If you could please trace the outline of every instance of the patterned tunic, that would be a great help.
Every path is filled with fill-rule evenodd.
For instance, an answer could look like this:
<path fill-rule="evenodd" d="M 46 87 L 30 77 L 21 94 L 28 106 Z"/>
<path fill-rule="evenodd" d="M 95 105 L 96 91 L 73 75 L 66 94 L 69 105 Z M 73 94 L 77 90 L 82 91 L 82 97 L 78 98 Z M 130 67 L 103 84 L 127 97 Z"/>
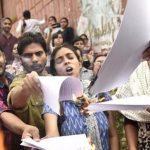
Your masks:
<path fill-rule="evenodd" d="M 88 135 L 86 120 L 86 116 L 82 114 L 81 114 L 79 109 L 73 101 L 68 101 L 70 100 L 61 102 L 62 108 L 63 106 L 64 113 L 63 115 L 59 117 L 60 129 L 60 134 L 63 135 L 71 135 L 80 134 L 84 134 Z M 103 112 L 99 112 L 94 114 L 95 117 L 97 122 L 99 132 L 99 136 L 101 140 L 102 150 L 109 150 L 109 143 L 108 126 L 108 121 L 106 116 Z M 49 106 L 45 104 L 43 111 L 43 114 L 48 113 L 50 113 L 55 114 Z"/>

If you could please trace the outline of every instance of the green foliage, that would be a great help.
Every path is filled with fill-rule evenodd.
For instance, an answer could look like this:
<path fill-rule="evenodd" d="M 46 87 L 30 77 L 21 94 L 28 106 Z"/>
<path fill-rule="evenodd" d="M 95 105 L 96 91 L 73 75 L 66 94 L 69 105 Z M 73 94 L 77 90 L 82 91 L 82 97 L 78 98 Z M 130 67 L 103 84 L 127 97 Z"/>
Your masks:
<path fill-rule="evenodd" d="M 116 123 L 117 131 L 119 136 L 120 142 L 120 150 L 127 150 L 128 149 L 127 146 L 126 137 L 125 139 L 124 125 L 123 126 L 124 122 L 124 118 L 123 115 L 118 112 L 113 113 L 115 114 Z"/>

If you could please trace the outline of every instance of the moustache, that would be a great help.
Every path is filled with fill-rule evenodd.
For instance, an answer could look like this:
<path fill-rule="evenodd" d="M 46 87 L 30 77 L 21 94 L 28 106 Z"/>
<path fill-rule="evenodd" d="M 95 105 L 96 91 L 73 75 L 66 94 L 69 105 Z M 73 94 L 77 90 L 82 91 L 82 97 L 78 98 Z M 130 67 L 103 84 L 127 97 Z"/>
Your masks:
<path fill-rule="evenodd" d="M 33 71 L 40 70 L 44 68 L 46 66 L 43 64 L 34 64 L 30 66 Z"/>

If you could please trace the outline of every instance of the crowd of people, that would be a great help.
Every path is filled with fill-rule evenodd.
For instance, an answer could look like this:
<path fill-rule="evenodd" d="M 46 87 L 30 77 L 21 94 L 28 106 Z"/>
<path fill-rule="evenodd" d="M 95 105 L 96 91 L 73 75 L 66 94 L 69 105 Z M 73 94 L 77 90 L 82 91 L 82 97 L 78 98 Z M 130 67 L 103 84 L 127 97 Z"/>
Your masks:
<path fill-rule="evenodd" d="M 100 93 L 96 95 L 92 95 L 89 93 L 89 89 L 96 79 L 99 71 L 107 56 L 109 49 L 103 49 L 97 54 L 90 43 L 86 34 L 77 35 L 74 29 L 69 26 L 69 21 L 66 17 L 62 17 L 58 22 L 55 16 L 50 16 L 48 19 L 47 26 L 42 32 L 40 25 L 44 24 L 45 20 L 32 19 L 29 9 L 23 12 L 23 19 L 20 20 L 16 29 L 19 35 L 19 39 L 11 34 L 12 20 L 8 17 L 3 18 L 1 21 L 0 46 L 0 128 L 0 133 L 4 133 L 4 141 L 3 145 L 6 150 L 22 150 L 27 148 L 20 146 L 21 140 L 23 138 L 31 137 L 35 140 L 39 140 L 44 137 L 46 138 L 69 135 L 84 134 L 91 139 L 92 148 L 96 150 L 120 150 L 120 144 L 115 123 L 116 121 L 113 112 L 108 111 L 92 113 L 84 109 L 92 102 L 111 101 L 111 92 Z M 61 114 L 59 115 L 48 105 L 43 100 L 43 92 L 37 76 L 49 76 L 73 76 L 79 78 L 83 84 L 84 90 L 84 95 L 75 101 L 69 100 L 64 100 L 60 102 Z M 127 111 L 129 112 L 121 111 L 124 117 L 124 121 L 125 131 L 129 150 L 146 150 L 150 149 L 150 123 L 149 110 L 144 111 Z M 149 95 L 149 87 L 150 75 L 149 70 L 150 48 L 147 48 L 143 53 L 143 60 L 144 60 L 131 76 L 126 84 L 117 90 L 115 96 L 119 98 L 147 94 Z"/>

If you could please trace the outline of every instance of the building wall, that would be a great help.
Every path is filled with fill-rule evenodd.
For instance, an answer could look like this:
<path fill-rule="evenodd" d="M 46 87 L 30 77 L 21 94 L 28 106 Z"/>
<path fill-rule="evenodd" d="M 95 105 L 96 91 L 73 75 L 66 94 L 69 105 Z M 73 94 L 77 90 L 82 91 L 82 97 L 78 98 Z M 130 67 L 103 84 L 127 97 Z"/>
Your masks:
<path fill-rule="evenodd" d="M 43 18 L 47 19 L 50 16 L 55 15 L 58 20 L 62 17 L 64 17 L 64 16 L 68 18 L 70 22 L 70 26 L 74 27 L 75 28 L 77 27 L 77 23 L 81 12 L 80 11 L 80 0 L 0 0 L 2 3 L 2 7 L 3 17 L 8 16 L 12 18 L 14 22 L 14 24 L 12 28 L 12 33 L 16 35 L 15 28 L 19 19 L 21 19 L 22 15 L 22 12 L 27 9 L 31 11 L 32 17 L 33 18 L 43 19 Z M 123 2 L 123 6 L 125 6 L 127 0 L 122 0 Z"/>
<path fill-rule="evenodd" d="M 1 0 L 0 1 L 0 17 L 1 19 L 3 14 L 2 13 L 2 5 Z"/>
<path fill-rule="evenodd" d="M 50 16 L 55 15 L 58 20 L 62 17 L 64 17 L 64 16 L 68 18 L 70 23 L 70 26 L 75 27 L 76 27 L 80 13 L 80 6 L 79 8 L 80 3 L 78 1 L 80 0 L 4 0 L 2 1 L 3 5 L 3 8 L 4 16 L 8 16 L 10 17 L 14 20 L 14 24 L 12 28 L 13 35 L 14 34 L 16 34 L 15 29 L 16 25 L 18 21 L 22 16 L 22 12 L 27 9 L 31 11 L 32 17 L 33 18 L 41 19 L 45 18 L 46 19 Z"/>

